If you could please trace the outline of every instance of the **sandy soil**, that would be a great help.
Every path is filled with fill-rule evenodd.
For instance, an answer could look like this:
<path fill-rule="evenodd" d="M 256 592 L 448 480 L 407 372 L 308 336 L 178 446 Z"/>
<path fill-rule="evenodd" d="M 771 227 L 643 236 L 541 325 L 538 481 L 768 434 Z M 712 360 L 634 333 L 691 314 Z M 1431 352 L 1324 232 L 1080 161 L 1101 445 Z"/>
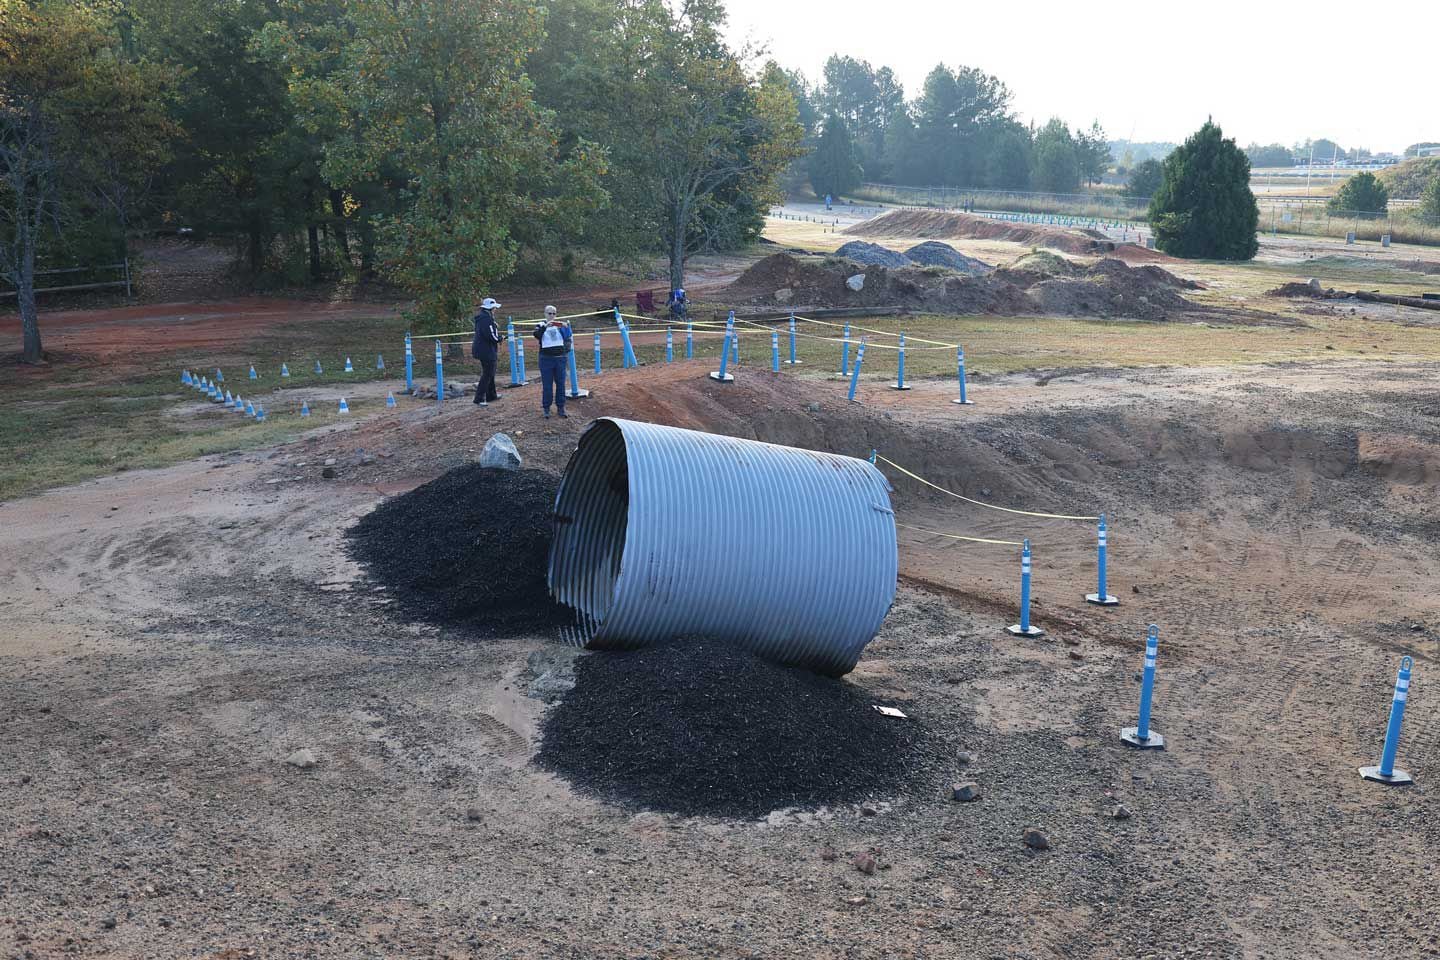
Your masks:
<path fill-rule="evenodd" d="M 1347 957 L 1440 955 L 1432 856 L 1440 826 L 1429 797 L 1440 709 L 1427 680 L 1440 652 L 1434 500 L 1440 479 L 1440 396 L 1433 367 L 1377 364 L 1019 375 L 977 383 L 974 408 L 952 406 L 948 382 L 923 383 L 902 396 L 874 384 L 849 406 L 834 384 L 742 368 L 736 385 L 714 385 L 695 364 L 604 373 L 570 422 L 537 420 L 532 385 L 485 410 L 454 402 L 442 412 L 418 404 L 270 449 L 96 481 L 0 506 L 0 719 L 0 956 L 877 957 Z M 1037 641 L 1008 637 L 1017 587 L 1015 551 L 905 532 L 898 604 L 850 680 L 878 697 L 914 702 L 975 756 L 953 776 L 981 784 L 982 802 L 950 803 L 947 778 L 927 801 L 875 796 L 872 810 L 779 811 L 758 823 L 632 815 L 581 797 L 530 764 L 541 703 L 525 695 L 533 656 L 554 649 L 546 635 L 477 642 L 457 631 L 401 622 L 343 553 L 341 531 L 376 502 L 473 456 L 491 431 L 509 431 L 532 464 L 560 469 L 586 416 L 622 415 L 864 456 L 872 448 L 952 490 L 1010 507 L 1111 516 L 1113 610 L 1092 609 L 1093 529 L 1086 523 L 1019 519 L 969 507 L 896 478 L 898 518 L 926 529 L 1035 542 Z M 1361 782 L 1354 768 L 1377 759 L 1399 654 L 1417 658 L 1401 761 L 1420 783 L 1399 791 Z M 1128 751 L 1115 733 L 1133 721 L 1143 628 L 1162 625 L 1154 726 L 1171 741 L 1166 753 Z M 1030 824 L 1047 832 L 1052 850 L 1027 851 L 1019 835 Z M 881 870 L 857 873 L 849 854 L 876 848 Z M 284 761 L 303 747 L 320 759 L 311 770 Z M 319 478 L 332 457 L 340 478 Z"/>

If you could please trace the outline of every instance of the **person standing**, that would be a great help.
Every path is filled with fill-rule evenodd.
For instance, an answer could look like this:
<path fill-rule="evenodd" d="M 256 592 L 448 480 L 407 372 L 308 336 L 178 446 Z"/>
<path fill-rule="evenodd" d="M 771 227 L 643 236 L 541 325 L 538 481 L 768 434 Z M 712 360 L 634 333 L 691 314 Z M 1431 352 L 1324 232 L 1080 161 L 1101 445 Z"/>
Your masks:
<path fill-rule="evenodd" d="M 495 373 L 498 345 L 502 338 L 495 319 L 494 311 L 500 308 L 501 304 L 492 298 L 486 297 L 474 317 L 475 331 L 472 343 L 472 355 L 481 365 L 482 370 L 480 379 L 477 383 L 473 403 L 480 405 L 499 399 L 495 386 Z"/>
<path fill-rule="evenodd" d="M 542 384 L 542 407 L 545 419 L 549 419 L 552 398 L 560 418 L 568 418 L 565 409 L 568 355 L 573 348 L 571 328 L 562 320 L 557 319 L 557 308 L 548 304 L 545 308 L 545 318 L 532 332 L 540 346 L 539 362 Z"/>

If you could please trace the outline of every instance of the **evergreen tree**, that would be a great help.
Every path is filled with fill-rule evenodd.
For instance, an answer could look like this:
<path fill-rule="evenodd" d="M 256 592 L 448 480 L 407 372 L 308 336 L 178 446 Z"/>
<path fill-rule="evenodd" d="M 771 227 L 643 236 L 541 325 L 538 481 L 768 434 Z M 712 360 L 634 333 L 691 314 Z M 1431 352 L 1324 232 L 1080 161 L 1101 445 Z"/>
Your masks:
<path fill-rule="evenodd" d="M 1177 257 L 1248 261 L 1258 250 L 1257 238 L 1258 208 L 1249 186 L 1250 166 L 1248 158 L 1232 139 L 1225 139 L 1220 128 L 1209 120 L 1183 144 L 1165 159 L 1162 184 L 1151 198 L 1148 215 L 1159 249 Z"/>
<path fill-rule="evenodd" d="M 1436 175 L 1430 181 L 1422 194 L 1420 201 L 1420 215 L 1440 226 L 1440 175 Z"/>
<path fill-rule="evenodd" d="M 1330 212 L 1343 214 L 1349 212 L 1382 213 L 1388 209 L 1389 196 L 1387 189 L 1371 172 L 1361 172 L 1345 181 L 1338 192 L 1329 199 L 1327 206 Z"/>
<path fill-rule="evenodd" d="M 818 143 L 811 157 L 810 170 L 810 182 L 817 197 L 823 197 L 828 194 L 837 197 L 849 192 L 861 183 L 863 173 L 846 123 L 839 116 L 831 116 L 826 120 Z"/>
<path fill-rule="evenodd" d="M 1151 158 L 1136 165 L 1130 172 L 1126 186 L 1126 193 L 1133 197 L 1148 198 L 1154 195 L 1159 189 L 1163 180 L 1163 164 L 1158 160 Z"/>
<path fill-rule="evenodd" d="M 1058 118 L 1052 118 L 1035 138 L 1034 157 L 1035 168 L 1033 178 L 1035 185 L 1039 190 L 1056 193 L 1072 193 L 1079 188 L 1081 177 L 1081 167 L 1078 144 L 1063 121 Z"/>

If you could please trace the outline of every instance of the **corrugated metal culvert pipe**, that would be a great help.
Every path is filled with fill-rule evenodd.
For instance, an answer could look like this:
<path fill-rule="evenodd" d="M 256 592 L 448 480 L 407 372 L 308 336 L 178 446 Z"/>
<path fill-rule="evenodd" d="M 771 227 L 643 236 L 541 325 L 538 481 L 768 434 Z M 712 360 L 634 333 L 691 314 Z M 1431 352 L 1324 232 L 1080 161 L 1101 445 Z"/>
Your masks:
<path fill-rule="evenodd" d="M 605 418 L 594 421 L 582 435 L 557 493 L 554 537 L 549 556 L 548 585 L 553 598 L 578 612 L 572 643 L 593 648 L 634 648 L 681 637 L 700 636 L 736 642 L 775 662 L 839 676 L 851 670 L 893 604 L 897 577 L 897 538 L 887 479 L 866 460 L 627 420 Z"/>

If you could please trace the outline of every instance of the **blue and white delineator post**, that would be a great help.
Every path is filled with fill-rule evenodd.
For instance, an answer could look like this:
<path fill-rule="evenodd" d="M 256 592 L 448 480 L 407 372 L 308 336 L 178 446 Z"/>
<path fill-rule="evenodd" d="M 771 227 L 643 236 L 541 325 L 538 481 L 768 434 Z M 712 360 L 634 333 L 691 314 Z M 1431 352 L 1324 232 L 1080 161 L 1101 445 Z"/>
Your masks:
<path fill-rule="evenodd" d="M 347 414 L 350 412 L 348 404 L 345 398 L 342 396 L 339 401 L 337 413 L 342 414 Z"/>
<path fill-rule="evenodd" d="M 718 371 L 713 371 L 709 374 L 709 378 L 722 382 L 732 382 L 735 377 L 727 372 L 728 362 L 731 352 L 726 345 L 735 334 L 728 330 L 723 341 L 720 356 L 720 366 Z"/>
<path fill-rule="evenodd" d="M 694 350 L 693 324 L 687 317 L 686 328 L 685 355 L 687 360 L 693 359 Z"/>
<path fill-rule="evenodd" d="M 797 357 L 797 334 L 796 317 L 792 309 L 789 319 L 789 359 L 784 362 L 788 365 L 797 365 L 801 363 Z"/>
<path fill-rule="evenodd" d="M 780 369 L 779 334 L 778 330 L 772 329 L 772 372 L 779 373 Z"/>
<path fill-rule="evenodd" d="M 512 386 L 521 386 L 529 384 L 526 369 L 524 336 L 516 336 L 514 342 L 514 358 L 516 362 L 515 373 L 518 378 L 516 383 Z"/>
<path fill-rule="evenodd" d="M 859 402 L 856 398 L 857 387 L 863 361 L 866 345 L 865 340 L 862 338 L 859 344 L 848 389 L 847 398 L 850 402 Z"/>
<path fill-rule="evenodd" d="M 722 341 L 722 352 L 726 350 L 728 346 L 734 342 L 735 330 L 735 315 L 732 309 L 728 314 L 726 324 L 725 335 Z M 730 357 L 730 361 L 734 363 L 738 363 L 738 343 L 736 343 Z"/>
<path fill-rule="evenodd" d="M 840 366 L 838 374 L 841 378 L 849 375 L 849 368 L 851 327 L 849 323 L 845 323 L 843 330 L 843 339 Z"/>
<path fill-rule="evenodd" d="M 509 387 L 515 387 L 521 385 L 522 379 L 519 373 L 517 359 L 517 341 L 513 320 L 507 317 L 507 329 L 506 336 L 509 365 L 510 380 Z"/>
<path fill-rule="evenodd" d="M 217 383 L 223 383 L 224 379 L 222 371 L 217 367 L 215 371 L 215 379 Z"/>
<path fill-rule="evenodd" d="M 1032 557 L 1029 538 L 1023 540 L 1021 560 L 1021 582 L 1020 623 L 1005 628 L 1011 635 L 1035 637 L 1044 635 L 1044 631 L 1032 625 L 1030 619 Z"/>
<path fill-rule="evenodd" d="M 964 405 L 973 404 L 973 401 L 969 400 L 967 394 L 965 359 L 963 346 L 957 345 L 957 372 L 959 396 L 951 402 Z"/>
<path fill-rule="evenodd" d="M 323 375 L 323 370 L 321 362 L 318 358 L 315 362 L 314 373 L 317 375 Z"/>
<path fill-rule="evenodd" d="M 398 405 L 392 391 L 387 391 L 387 397 L 386 404 L 387 408 L 394 408 Z"/>
<path fill-rule="evenodd" d="M 287 363 L 282 363 L 280 376 L 283 378 L 289 378 L 290 374 Z"/>
<path fill-rule="evenodd" d="M 350 357 L 348 355 L 346 358 L 343 372 L 348 373 L 353 373 L 354 371 L 353 365 Z"/>
<path fill-rule="evenodd" d="M 580 399 L 590 396 L 590 390 L 580 388 L 578 380 L 578 368 L 576 355 L 573 344 L 573 334 L 572 336 L 572 345 L 567 357 L 568 369 L 569 387 L 566 397 L 570 399 Z"/>
<path fill-rule="evenodd" d="M 1158 645 L 1158 625 L 1151 624 L 1148 629 L 1137 727 L 1121 729 L 1120 734 L 1122 741 L 1131 746 L 1141 749 L 1165 749 L 1165 738 L 1149 727 Z"/>
<path fill-rule="evenodd" d="M 602 336 L 601 332 L 597 330 L 593 336 L 594 366 L 594 374 L 599 375 L 602 371 Z"/>
<path fill-rule="evenodd" d="M 1097 581 L 1097 593 L 1085 595 L 1086 602 L 1093 605 L 1106 606 L 1116 606 L 1121 602 L 1114 596 L 1107 594 L 1107 528 L 1105 515 L 1101 513 L 1099 517 L 1098 528 L 1097 566 L 1098 572 Z"/>
<path fill-rule="evenodd" d="M 310 411 L 307 402 L 302 400 L 302 406 L 300 412 L 300 416 L 307 419 L 310 415 Z"/>
<path fill-rule="evenodd" d="M 622 342 L 622 355 L 624 367 L 629 368 L 638 366 L 638 360 L 634 351 L 629 329 L 622 316 L 618 307 L 613 309 L 615 318 L 620 334 Z"/>
<path fill-rule="evenodd" d="M 906 348 L 904 331 L 899 333 L 898 346 L 897 381 L 891 385 L 893 389 L 901 391 L 910 390 L 909 386 L 905 384 L 904 378 L 905 362 L 905 354 Z"/>
<path fill-rule="evenodd" d="M 436 397 L 437 405 L 443 405 L 444 396 L 445 396 L 444 373 L 443 367 L 444 363 L 442 346 L 439 340 L 435 340 L 435 347 L 436 379 Z"/>
<path fill-rule="evenodd" d="M 665 344 L 665 362 L 668 364 L 673 362 L 673 328 L 667 326 Z"/>
<path fill-rule="evenodd" d="M 413 363 L 414 363 L 412 339 L 411 334 L 407 331 L 405 338 L 405 374 L 406 392 L 413 394 L 414 387 L 413 378 Z"/>
<path fill-rule="evenodd" d="M 187 368 L 186 370 L 182 370 L 181 383 L 183 385 L 192 385 L 192 379 Z"/>
<path fill-rule="evenodd" d="M 253 364 L 249 366 L 248 376 L 250 380 L 254 380 L 258 379 L 258 375 Z"/>
<path fill-rule="evenodd" d="M 376 369 L 383 371 L 385 367 L 383 359 L 383 355 L 377 353 Z"/>
<path fill-rule="evenodd" d="M 1408 785 L 1414 782 L 1411 774 L 1394 766 L 1410 682 L 1413 659 L 1409 656 L 1403 656 L 1397 676 L 1381 761 L 1378 766 L 1359 768 L 1358 772 L 1365 779 L 1392 785 Z"/>

